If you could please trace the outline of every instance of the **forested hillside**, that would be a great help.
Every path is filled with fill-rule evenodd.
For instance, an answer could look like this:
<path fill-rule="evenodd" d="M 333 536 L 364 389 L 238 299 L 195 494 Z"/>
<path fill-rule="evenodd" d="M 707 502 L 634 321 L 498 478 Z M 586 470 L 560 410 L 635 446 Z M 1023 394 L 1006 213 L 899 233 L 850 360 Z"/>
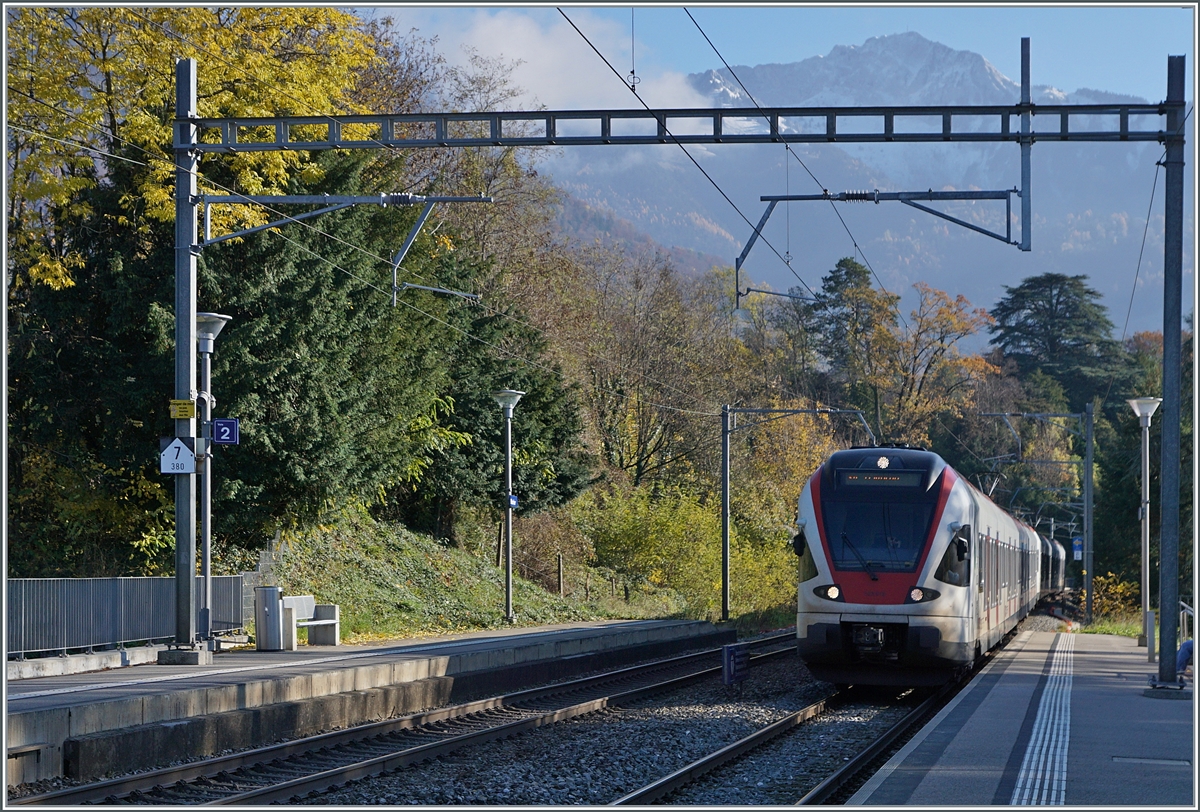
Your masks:
<path fill-rule="evenodd" d="M 680 270 L 667 252 L 633 240 L 575 239 L 561 229 L 559 193 L 542 173 L 536 149 L 448 149 L 204 155 L 198 183 L 207 194 L 491 195 L 495 204 L 439 205 L 404 260 L 399 281 L 480 295 L 478 303 L 417 289 L 404 290 L 393 308 L 390 260 L 420 214 L 417 206 L 359 206 L 205 247 L 199 257 L 199 309 L 230 315 L 212 360 L 217 415 L 241 419 L 241 445 L 218 449 L 213 499 L 220 568 L 235 570 L 273 541 L 309 530 L 343 506 L 491 557 L 502 507 L 502 414 L 489 393 L 507 387 L 526 391 L 514 413 L 515 490 L 520 497 L 514 559 L 522 575 L 549 585 L 558 552 L 574 567 L 595 565 L 647 586 L 676 590 L 697 617 L 716 611 L 720 588 L 719 464 L 721 406 L 860 409 L 878 441 L 922 445 L 938 451 L 1007 507 L 1067 523 L 1080 482 L 1078 465 L 1039 465 L 1028 460 L 1079 461 L 1083 446 L 1062 421 L 1020 423 L 1022 458 L 1007 426 L 979 412 L 1097 410 L 1097 569 L 1137 580 L 1137 429 L 1124 397 L 1159 394 L 1162 337 L 1143 333 L 1121 340 L 1086 278 L 1043 273 L 1012 287 L 999 303 L 980 303 L 918 283 L 918 306 L 909 313 L 852 257 L 828 269 L 814 298 L 750 297 L 733 319 L 733 269 Z M 469 69 L 450 68 L 434 43 L 331 8 L 8 8 L 8 154 L 9 576 L 169 575 L 173 564 L 173 490 L 157 469 L 158 438 L 172 434 L 174 218 L 171 146 L 176 58 L 197 58 L 201 117 L 501 109 L 517 98 L 504 64 L 476 58 Z M 773 420 L 736 432 L 733 445 L 734 605 L 739 613 L 794 602 L 795 560 L 788 547 L 796 500 L 807 477 L 830 451 L 867 440 L 855 420 L 805 415 Z M 211 210 L 213 237 L 272 221 L 302 208 L 221 204 Z M 994 346 L 986 356 L 960 351 L 961 340 L 987 334 Z M 1191 400 L 1184 404 L 1185 461 L 1191 457 Z M 1191 533 L 1191 482 L 1185 479 L 1184 532 Z"/>

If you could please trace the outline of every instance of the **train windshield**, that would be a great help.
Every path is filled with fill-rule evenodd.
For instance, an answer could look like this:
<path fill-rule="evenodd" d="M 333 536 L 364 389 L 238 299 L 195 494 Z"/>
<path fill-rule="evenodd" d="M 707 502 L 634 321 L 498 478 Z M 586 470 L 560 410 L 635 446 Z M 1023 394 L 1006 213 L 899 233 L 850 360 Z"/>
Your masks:
<path fill-rule="evenodd" d="M 915 572 L 929 530 L 935 505 L 926 501 L 903 501 L 859 499 L 848 501 L 822 499 L 822 511 L 828 545 L 832 555 L 834 568 L 841 571 L 890 572 Z"/>

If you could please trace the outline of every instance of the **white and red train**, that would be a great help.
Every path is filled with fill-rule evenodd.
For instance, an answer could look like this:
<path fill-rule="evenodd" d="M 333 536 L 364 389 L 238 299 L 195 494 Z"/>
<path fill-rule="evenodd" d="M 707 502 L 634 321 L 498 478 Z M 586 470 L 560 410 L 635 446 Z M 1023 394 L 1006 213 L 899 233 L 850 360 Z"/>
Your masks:
<path fill-rule="evenodd" d="M 1030 610 L 1041 596 L 1064 587 L 1065 550 L 999 508 L 936 454 L 911 448 L 869 447 L 835 452 L 809 480 L 799 500 L 798 531 L 793 543 L 799 556 L 797 636 L 800 655 L 816 678 L 840 684 L 929 685 L 946 682 L 956 670 L 969 665 L 1000 641 Z"/>

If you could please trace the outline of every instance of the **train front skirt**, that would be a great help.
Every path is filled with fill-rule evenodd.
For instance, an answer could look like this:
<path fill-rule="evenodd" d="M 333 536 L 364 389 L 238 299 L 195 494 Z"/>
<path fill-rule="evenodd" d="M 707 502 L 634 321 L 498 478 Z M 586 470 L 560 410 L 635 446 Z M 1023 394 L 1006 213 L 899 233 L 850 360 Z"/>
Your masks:
<path fill-rule="evenodd" d="M 813 614 L 806 615 L 798 634 L 798 651 L 815 678 L 838 684 L 858 684 L 924 686 L 945 684 L 960 668 L 971 665 L 975 656 L 974 646 L 970 643 L 966 619 L 930 616 L 915 618 L 891 615 Z"/>

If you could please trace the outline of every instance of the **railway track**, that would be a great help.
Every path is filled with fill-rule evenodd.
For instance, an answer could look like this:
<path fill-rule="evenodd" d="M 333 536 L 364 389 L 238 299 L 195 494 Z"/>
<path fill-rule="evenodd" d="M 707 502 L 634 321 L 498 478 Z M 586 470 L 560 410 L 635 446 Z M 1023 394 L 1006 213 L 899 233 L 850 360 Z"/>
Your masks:
<path fill-rule="evenodd" d="M 805 723 L 836 712 L 862 701 L 854 688 L 833 694 L 752 733 L 614 801 L 612 805 L 645 805 L 664 800 L 698 782 L 709 780 L 714 786 L 710 797 L 691 795 L 681 802 L 690 805 L 727 804 L 738 802 L 721 796 L 722 789 L 733 783 L 731 779 L 721 780 L 720 769 L 781 737 L 793 733 Z M 796 805 L 820 805 L 835 797 L 845 797 L 861 783 L 865 769 L 898 747 L 907 734 L 913 733 L 969 681 L 975 669 L 923 699 L 898 721 L 882 729 L 871 740 L 815 786 L 797 799 L 797 793 L 776 801 Z"/>
<path fill-rule="evenodd" d="M 680 687 L 721 673 L 721 666 L 712 664 L 720 652 L 718 648 L 570 681 L 229 755 L 38 795 L 8 799 L 11 805 L 70 805 L 99 802 L 105 803 L 251 805 L 290 801 L 450 753 L 468 746 L 503 738 Z M 751 657 L 751 665 L 795 653 L 790 632 L 753 641 L 749 645 L 758 649 L 778 644 L 786 647 Z"/>

